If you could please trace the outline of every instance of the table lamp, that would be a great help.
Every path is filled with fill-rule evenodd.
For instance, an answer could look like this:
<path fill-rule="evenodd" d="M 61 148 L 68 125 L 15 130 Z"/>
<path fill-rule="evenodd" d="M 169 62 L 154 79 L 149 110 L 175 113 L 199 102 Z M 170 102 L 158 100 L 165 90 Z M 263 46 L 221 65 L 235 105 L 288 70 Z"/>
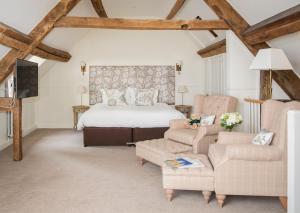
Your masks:
<path fill-rule="evenodd" d="M 266 48 L 268 49 L 263 49 L 259 50 L 251 65 L 248 69 L 254 70 L 258 70 L 269 71 L 269 74 L 267 82 L 265 82 L 265 85 L 263 89 L 263 92 L 265 99 L 271 99 L 272 97 L 272 70 L 292 70 L 293 68 L 283 50 L 274 48 Z"/>
<path fill-rule="evenodd" d="M 188 90 L 187 86 L 183 85 L 179 85 L 181 86 L 178 86 L 178 91 L 176 92 L 181 93 L 182 97 L 182 106 L 183 104 L 183 97 L 184 93 L 187 93 L 188 91 Z"/>
<path fill-rule="evenodd" d="M 87 86 L 81 85 L 78 87 L 78 90 L 81 96 L 81 107 L 82 105 L 82 100 L 83 94 L 87 94 L 88 91 L 86 87 Z"/>

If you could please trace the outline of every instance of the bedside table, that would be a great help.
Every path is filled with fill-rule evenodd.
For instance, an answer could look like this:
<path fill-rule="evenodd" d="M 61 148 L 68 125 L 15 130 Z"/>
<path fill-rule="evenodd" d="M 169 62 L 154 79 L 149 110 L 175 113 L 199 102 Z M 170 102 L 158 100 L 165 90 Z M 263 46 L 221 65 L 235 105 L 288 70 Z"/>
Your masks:
<path fill-rule="evenodd" d="M 78 117 L 79 113 L 82 113 L 86 111 L 91 107 L 88 106 L 81 105 L 77 106 L 72 106 L 73 110 L 73 123 L 74 121 L 73 128 L 76 129 L 77 129 Z"/>
<path fill-rule="evenodd" d="M 175 105 L 175 109 L 181 112 L 186 115 L 187 118 L 190 118 L 192 110 L 192 106 L 190 105 Z"/>

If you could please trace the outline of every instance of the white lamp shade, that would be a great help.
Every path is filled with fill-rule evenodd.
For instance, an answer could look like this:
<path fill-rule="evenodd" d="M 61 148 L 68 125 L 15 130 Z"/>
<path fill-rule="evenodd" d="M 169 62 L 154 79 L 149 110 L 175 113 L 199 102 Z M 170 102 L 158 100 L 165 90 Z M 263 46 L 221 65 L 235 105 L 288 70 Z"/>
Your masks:
<path fill-rule="evenodd" d="M 181 86 L 178 86 L 178 93 L 187 93 L 188 91 L 188 90 L 187 86 L 183 85 L 179 85 Z"/>
<path fill-rule="evenodd" d="M 78 88 L 78 92 L 81 94 L 86 94 L 88 91 L 86 86 L 82 85 L 81 84 Z"/>
<path fill-rule="evenodd" d="M 253 61 L 249 69 L 254 70 L 292 70 L 293 68 L 283 50 L 274 48 L 269 48 L 265 49 L 260 49 Z"/>

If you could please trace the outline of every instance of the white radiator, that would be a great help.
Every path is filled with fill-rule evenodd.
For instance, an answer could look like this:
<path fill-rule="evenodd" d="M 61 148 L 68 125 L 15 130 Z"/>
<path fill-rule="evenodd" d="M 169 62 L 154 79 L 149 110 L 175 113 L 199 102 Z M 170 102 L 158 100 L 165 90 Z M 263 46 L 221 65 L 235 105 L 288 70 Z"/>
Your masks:
<path fill-rule="evenodd" d="M 246 106 L 246 114 L 248 122 L 246 127 L 248 132 L 251 133 L 258 133 L 261 129 L 261 103 L 256 100 L 250 99 L 245 99 L 246 103 L 245 108 Z"/>
<path fill-rule="evenodd" d="M 11 77 L 9 77 L 5 85 L 5 96 L 8 97 L 13 97 L 14 93 L 14 83 L 13 79 L 14 79 L 12 75 Z M 13 117 L 11 112 L 7 112 L 7 136 L 10 138 L 14 137 L 13 136 Z"/>

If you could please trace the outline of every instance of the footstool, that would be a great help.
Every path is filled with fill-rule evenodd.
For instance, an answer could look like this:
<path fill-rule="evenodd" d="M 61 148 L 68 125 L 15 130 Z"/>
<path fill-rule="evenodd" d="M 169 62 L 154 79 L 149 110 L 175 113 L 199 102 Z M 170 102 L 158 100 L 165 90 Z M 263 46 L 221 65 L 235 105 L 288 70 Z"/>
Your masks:
<path fill-rule="evenodd" d="M 175 157 L 188 157 L 192 159 L 199 159 L 206 167 L 192 168 L 183 168 L 175 169 L 163 163 L 162 169 L 163 177 L 163 188 L 165 189 L 167 198 L 170 202 L 172 200 L 175 190 L 196 190 L 202 191 L 204 198 L 205 202 L 208 203 L 211 195 L 214 190 L 214 174 L 212 166 L 206 155 L 199 154 L 195 154 L 189 153 L 191 154 L 180 154 Z"/>
<path fill-rule="evenodd" d="M 162 139 L 157 139 L 149 140 L 138 142 L 136 144 L 136 154 L 140 161 L 141 165 L 142 165 L 147 161 L 151 162 L 160 166 L 162 166 L 165 159 L 169 157 L 173 157 L 174 154 L 192 152 L 192 146 L 186 145 L 172 141 L 167 139 L 161 138 Z"/>

